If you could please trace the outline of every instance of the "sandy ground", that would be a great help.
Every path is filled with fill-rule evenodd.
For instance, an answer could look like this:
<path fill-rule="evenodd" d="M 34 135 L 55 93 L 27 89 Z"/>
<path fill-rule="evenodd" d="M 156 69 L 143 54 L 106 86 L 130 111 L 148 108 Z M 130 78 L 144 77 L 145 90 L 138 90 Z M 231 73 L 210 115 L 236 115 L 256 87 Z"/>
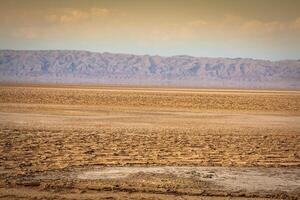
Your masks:
<path fill-rule="evenodd" d="M 102 87 L 19 86 L 6 85 L 0 87 L 0 197 L 6 199 L 24 198 L 29 199 L 120 199 L 202 199 L 288 198 L 293 199 L 299 198 L 300 185 L 299 181 L 300 153 L 300 92 L 294 91 L 213 90 L 150 88 Z"/>

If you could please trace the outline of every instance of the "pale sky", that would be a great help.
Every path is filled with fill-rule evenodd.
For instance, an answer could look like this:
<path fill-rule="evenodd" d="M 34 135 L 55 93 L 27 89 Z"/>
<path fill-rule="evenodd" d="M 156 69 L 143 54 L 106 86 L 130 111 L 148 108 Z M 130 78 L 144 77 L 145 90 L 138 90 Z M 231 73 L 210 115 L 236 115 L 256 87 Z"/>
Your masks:
<path fill-rule="evenodd" d="M 135 0 L 76 0 L 54 0 L 50 1 L 42 0 L 0 0 L 0 49 L 35 50 L 50 50 L 59 49 L 82 50 L 101 52 L 144 54 L 168 56 L 175 55 L 188 55 L 202 57 L 245 57 L 274 60 L 289 59 L 300 59 L 300 0 L 167 0 Z"/>

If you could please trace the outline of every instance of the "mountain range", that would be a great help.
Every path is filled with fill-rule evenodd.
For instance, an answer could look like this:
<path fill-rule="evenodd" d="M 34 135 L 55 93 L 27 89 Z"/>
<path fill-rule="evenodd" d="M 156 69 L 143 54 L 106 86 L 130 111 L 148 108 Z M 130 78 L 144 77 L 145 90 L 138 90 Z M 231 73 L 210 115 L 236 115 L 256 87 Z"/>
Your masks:
<path fill-rule="evenodd" d="M 83 83 L 96 84 L 116 84 L 139 85 L 166 86 L 198 87 L 237 88 L 281 88 L 300 89 L 300 60 L 289 60 L 275 61 L 261 60 L 246 58 L 215 58 L 195 57 L 183 55 L 167 57 L 159 56 L 104 53 L 97 53 L 85 51 L 57 50 L 39 50 L 35 51 L 21 50 L 0 50 L 0 82 L 27 82 L 50 83 L 72 83 L 79 84 Z"/>

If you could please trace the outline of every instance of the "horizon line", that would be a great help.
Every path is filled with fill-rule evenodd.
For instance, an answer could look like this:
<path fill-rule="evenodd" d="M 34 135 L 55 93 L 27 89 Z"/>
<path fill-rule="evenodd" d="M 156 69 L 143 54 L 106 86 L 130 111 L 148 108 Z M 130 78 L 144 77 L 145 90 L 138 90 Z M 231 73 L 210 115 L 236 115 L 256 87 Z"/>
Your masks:
<path fill-rule="evenodd" d="M 240 59 L 247 59 L 259 61 L 279 62 L 284 61 L 300 61 L 300 58 L 296 59 L 283 59 L 275 60 L 258 58 L 244 57 L 225 57 L 217 56 L 213 57 L 209 56 L 196 56 L 184 54 L 171 55 L 165 56 L 157 54 L 140 54 L 119 52 L 99 51 L 88 50 L 74 49 L 4 49 L 0 48 L 0 51 L 77 51 L 79 52 L 80 51 L 92 53 L 106 54 L 104 53 L 113 54 L 129 55 L 140 56 L 150 56 L 152 57 L 157 56 L 167 58 L 174 57 L 178 57 L 183 56 L 197 58 L 205 58 L 216 59 L 220 58 L 225 59 L 233 59 L 231 60 Z"/>

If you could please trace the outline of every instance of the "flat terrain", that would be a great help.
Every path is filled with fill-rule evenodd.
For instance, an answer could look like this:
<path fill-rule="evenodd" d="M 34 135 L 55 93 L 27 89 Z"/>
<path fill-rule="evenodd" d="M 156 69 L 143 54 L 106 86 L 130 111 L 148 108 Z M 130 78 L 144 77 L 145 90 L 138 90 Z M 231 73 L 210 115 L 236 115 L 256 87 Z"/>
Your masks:
<path fill-rule="evenodd" d="M 250 198 L 298 198 L 300 189 L 300 92 L 292 91 L 240 90 L 154 88 L 75 86 L 46 85 L 1 85 L 0 93 L 0 198 L 9 199 L 21 198 L 50 199 L 57 198 L 74 199 L 113 199 L 117 198 L 144 199 L 199 199 Z"/>

